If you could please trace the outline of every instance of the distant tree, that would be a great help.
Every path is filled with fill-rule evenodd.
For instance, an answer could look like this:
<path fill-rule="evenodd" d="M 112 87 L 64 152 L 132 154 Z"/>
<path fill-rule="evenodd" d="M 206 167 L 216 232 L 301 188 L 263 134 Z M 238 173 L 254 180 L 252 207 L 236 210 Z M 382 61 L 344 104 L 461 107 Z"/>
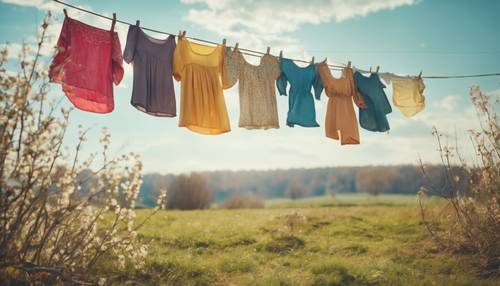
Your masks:
<path fill-rule="evenodd" d="M 209 208 L 212 200 L 213 194 L 208 188 L 207 180 L 202 174 L 192 173 L 189 175 L 180 175 L 175 177 L 167 190 L 167 208 L 187 210 L 192 209 L 204 209 Z"/>
<path fill-rule="evenodd" d="M 297 180 L 292 180 L 294 181 L 289 182 L 288 186 L 285 192 L 286 197 L 287 197 L 293 200 L 305 197 L 306 192 L 304 187 L 302 183 Z"/>
<path fill-rule="evenodd" d="M 264 200 L 261 195 L 252 193 L 246 193 L 236 192 L 223 202 L 221 206 L 223 208 L 231 209 L 252 208 L 264 208 Z"/>
<path fill-rule="evenodd" d="M 362 169 L 357 173 L 356 180 L 356 185 L 357 191 L 364 192 L 377 196 L 387 191 L 391 179 L 394 175 L 394 171 L 388 168 L 384 167 L 372 167 Z"/>

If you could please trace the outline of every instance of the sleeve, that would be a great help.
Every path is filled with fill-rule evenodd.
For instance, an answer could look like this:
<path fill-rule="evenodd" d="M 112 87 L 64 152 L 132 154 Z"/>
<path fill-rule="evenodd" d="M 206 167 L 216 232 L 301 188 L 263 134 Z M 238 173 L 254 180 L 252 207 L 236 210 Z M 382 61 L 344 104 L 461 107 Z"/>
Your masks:
<path fill-rule="evenodd" d="M 128 30 L 126 44 L 123 55 L 123 57 L 126 63 L 131 63 L 133 60 L 135 52 L 137 40 L 137 35 L 138 29 L 134 26 L 131 25 Z"/>
<path fill-rule="evenodd" d="M 226 87 L 224 88 L 229 88 L 233 87 L 236 83 L 238 79 L 238 59 L 236 58 L 238 55 L 235 51 L 231 51 L 230 47 L 226 47 L 224 53 L 224 59 L 225 73 L 223 69 L 223 76 L 225 76 L 225 79 L 223 79 L 223 83 L 224 81 Z"/>
<path fill-rule="evenodd" d="M 353 101 L 359 108 L 364 109 L 368 108 L 368 106 L 366 105 L 364 97 L 360 92 L 356 90 L 355 95 L 353 97 Z"/>
<path fill-rule="evenodd" d="M 280 66 L 278 60 L 275 58 L 272 59 L 270 67 L 271 65 L 270 71 L 272 79 L 276 79 L 275 80 L 280 76 L 281 72 Z"/>
<path fill-rule="evenodd" d="M 69 61 L 67 59 L 70 53 L 69 44 L 70 44 L 69 21 L 67 17 L 65 17 L 61 30 L 57 43 L 56 48 L 56 52 L 49 69 L 49 76 L 51 80 L 59 80 L 63 73 L 64 63 Z"/>
<path fill-rule="evenodd" d="M 113 82 L 117 85 L 120 83 L 123 78 L 124 74 L 123 63 L 123 59 L 120 42 L 118 34 L 119 33 L 113 32 L 112 54 L 112 74 Z"/>
<path fill-rule="evenodd" d="M 176 81 L 181 81 L 181 76 L 184 66 L 182 55 L 182 45 L 181 43 L 182 39 L 179 39 L 179 40 L 175 48 L 173 58 L 173 75 Z"/>
<path fill-rule="evenodd" d="M 287 96 L 287 86 L 288 80 L 286 75 L 282 70 L 277 80 L 276 81 L 276 85 L 280 95 Z"/>
<path fill-rule="evenodd" d="M 320 100 L 320 97 L 323 90 L 324 89 L 322 80 L 317 67 L 315 65 L 314 69 L 315 71 L 315 75 L 313 83 L 314 92 L 316 100 Z"/>
<path fill-rule="evenodd" d="M 387 73 L 381 73 L 380 76 L 380 78 L 388 84 L 391 84 L 392 77 L 393 77 L 391 74 Z M 385 84 L 384 87 L 385 89 Z"/>

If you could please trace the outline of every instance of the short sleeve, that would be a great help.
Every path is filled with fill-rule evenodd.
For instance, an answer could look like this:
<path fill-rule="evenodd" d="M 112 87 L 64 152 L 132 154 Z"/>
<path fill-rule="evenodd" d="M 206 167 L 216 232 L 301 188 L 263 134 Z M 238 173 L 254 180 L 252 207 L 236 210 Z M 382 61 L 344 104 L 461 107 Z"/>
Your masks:
<path fill-rule="evenodd" d="M 285 73 L 281 69 L 281 72 L 276 82 L 276 85 L 280 95 L 287 96 L 287 89 L 288 79 Z"/>
<path fill-rule="evenodd" d="M 125 62 L 130 63 L 133 61 L 136 47 L 137 40 L 138 28 L 135 26 L 131 25 L 128 30 L 126 44 L 123 55 Z"/>
<path fill-rule="evenodd" d="M 124 74 L 123 63 L 123 59 L 119 37 L 117 33 L 113 31 L 112 53 L 112 75 L 113 81 L 117 86 L 121 81 L 122 79 Z"/>
<path fill-rule="evenodd" d="M 363 95 L 358 91 L 357 90 L 354 96 L 353 95 L 353 100 L 356 105 L 357 106 L 361 109 L 365 109 L 369 107 L 367 106 Z"/>
<path fill-rule="evenodd" d="M 316 100 L 320 100 L 320 97 L 323 90 L 324 89 L 322 80 L 321 79 L 318 68 L 315 66 L 314 67 L 314 76 L 313 87 Z"/>
<path fill-rule="evenodd" d="M 69 18 L 65 17 L 57 43 L 56 48 L 56 53 L 50 66 L 49 71 L 49 76 L 51 80 L 61 79 L 60 78 L 63 74 L 62 70 L 64 67 L 64 63 L 67 58 L 70 54 L 70 47 L 69 49 L 70 41 L 69 22 Z"/>
<path fill-rule="evenodd" d="M 275 80 L 280 76 L 281 72 L 281 71 L 278 60 L 274 57 L 270 60 L 269 70 L 270 72 L 270 77 Z"/>
<path fill-rule="evenodd" d="M 236 83 L 238 79 L 238 64 L 237 59 L 234 58 L 238 56 L 238 53 L 235 51 L 231 51 L 230 47 L 226 47 L 224 53 L 224 59 L 225 73 L 223 69 L 223 74 L 225 77 L 224 81 L 225 83 L 226 88 L 228 88 L 233 87 Z"/>
<path fill-rule="evenodd" d="M 386 73 L 382 73 L 381 75 L 380 73 L 380 78 L 388 84 L 392 84 L 391 83 L 393 76 L 390 74 Z M 385 85 L 384 86 L 385 88 Z"/>
<path fill-rule="evenodd" d="M 183 46 L 182 43 L 183 39 L 181 38 L 180 38 L 175 48 L 173 58 L 173 75 L 176 81 L 181 81 L 181 76 L 184 68 L 184 64 L 182 54 L 182 50 Z"/>

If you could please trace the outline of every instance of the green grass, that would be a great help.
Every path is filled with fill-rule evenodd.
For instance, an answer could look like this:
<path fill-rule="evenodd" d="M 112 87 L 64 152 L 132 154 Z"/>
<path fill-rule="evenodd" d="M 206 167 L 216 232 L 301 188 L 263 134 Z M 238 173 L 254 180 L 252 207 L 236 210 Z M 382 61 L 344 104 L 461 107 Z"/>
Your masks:
<path fill-rule="evenodd" d="M 150 254 L 146 262 L 146 269 L 140 273 L 129 272 L 122 280 L 139 281 L 148 285 L 499 285 L 499 279 L 479 277 L 473 265 L 474 258 L 465 256 L 451 256 L 437 251 L 434 245 L 420 222 L 415 197 L 383 196 L 375 199 L 364 196 L 308 199 L 293 202 L 287 201 L 271 201 L 266 209 L 239 210 L 161 211 L 140 231 L 140 236 L 150 244 Z M 294 233 L 284 230 L 286 223 L 280 216 L 296 210 L 307 217 L 307 221 L 299 225 Z M 139 219 L 148 214 L 149 210 L 140 210 Z"/>

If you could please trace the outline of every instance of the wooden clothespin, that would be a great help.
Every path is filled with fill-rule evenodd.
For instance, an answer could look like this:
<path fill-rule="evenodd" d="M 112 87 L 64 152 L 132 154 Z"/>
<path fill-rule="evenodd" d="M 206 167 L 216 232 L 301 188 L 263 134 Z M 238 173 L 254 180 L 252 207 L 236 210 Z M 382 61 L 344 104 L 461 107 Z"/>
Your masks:
<path fill-rule="evenodd" d="M 281 49 L 279 56 L 280 61 L 283 57 L 283 52 Z"/>
<path fill-rule="evenodd" d="M 114 29 L 116 22 L 116 13 L 113 13 L 113 18 L 112 22 L 111 31 L 114 31 Z"/>
<path fill-rule="evenodd" d="M 136 20 L 136 26 L 139 27 L 140 25 L 140 20 Z"/>
<path fill-rule="evenodd" d="M 270 51 L 271 47 L 267 47 L 267 49 L 266 54 L 270 54 Z"/>
<path fill-rule="evenodd" d="M 182 32 L 182 37 L 185 37 L 186 36 L 186 32 L 184 29 Z"/>
<path fill-rule="evenodd" d="M 421 70 L 418 76 L 419 80 L 420 79 L 422 75 L 422 71 Z"/>
<path fill-rule="evenodd" d="M 327 58 L 326 56 L 323 62 L 323 63 L 327 64 Z"/>
<path fill-rule="evenodd" d="M 238 49 L 239 45 L 238 41 L 235 45 L 234 50 Z"/>
<path fill-rule="evenodd" d="M 225 47 L 226 43 L 226 39 L 224 38 L 222 42 L 222 46 L 223 44 Z"/>
<path fill-rule="evenodd" d="M 349 67 L 350 69 L 351 65 L 351 61 L 348 61 L 348 63 L 347 67 Z"/>
<path fill-rule="evenodd" d="M 314 64 L 315 57 L 313 56 L 311 60 L 311 64 Z"/>
<path fill-rule="evenodd" d="M 369 72 L 372 73 L 372 67 L 370 65 L 370 69 Z"/>
<path fill-rule="evenodd" d="M 377 66 L 376 71 L 377 74 L 379 71 L 379 66 Z"/>
<path fill-rule="evenodd" d="M 64 7 L 63 12 L 66 18 L 67 17 L 68 17 L 67 11 Z"/>

